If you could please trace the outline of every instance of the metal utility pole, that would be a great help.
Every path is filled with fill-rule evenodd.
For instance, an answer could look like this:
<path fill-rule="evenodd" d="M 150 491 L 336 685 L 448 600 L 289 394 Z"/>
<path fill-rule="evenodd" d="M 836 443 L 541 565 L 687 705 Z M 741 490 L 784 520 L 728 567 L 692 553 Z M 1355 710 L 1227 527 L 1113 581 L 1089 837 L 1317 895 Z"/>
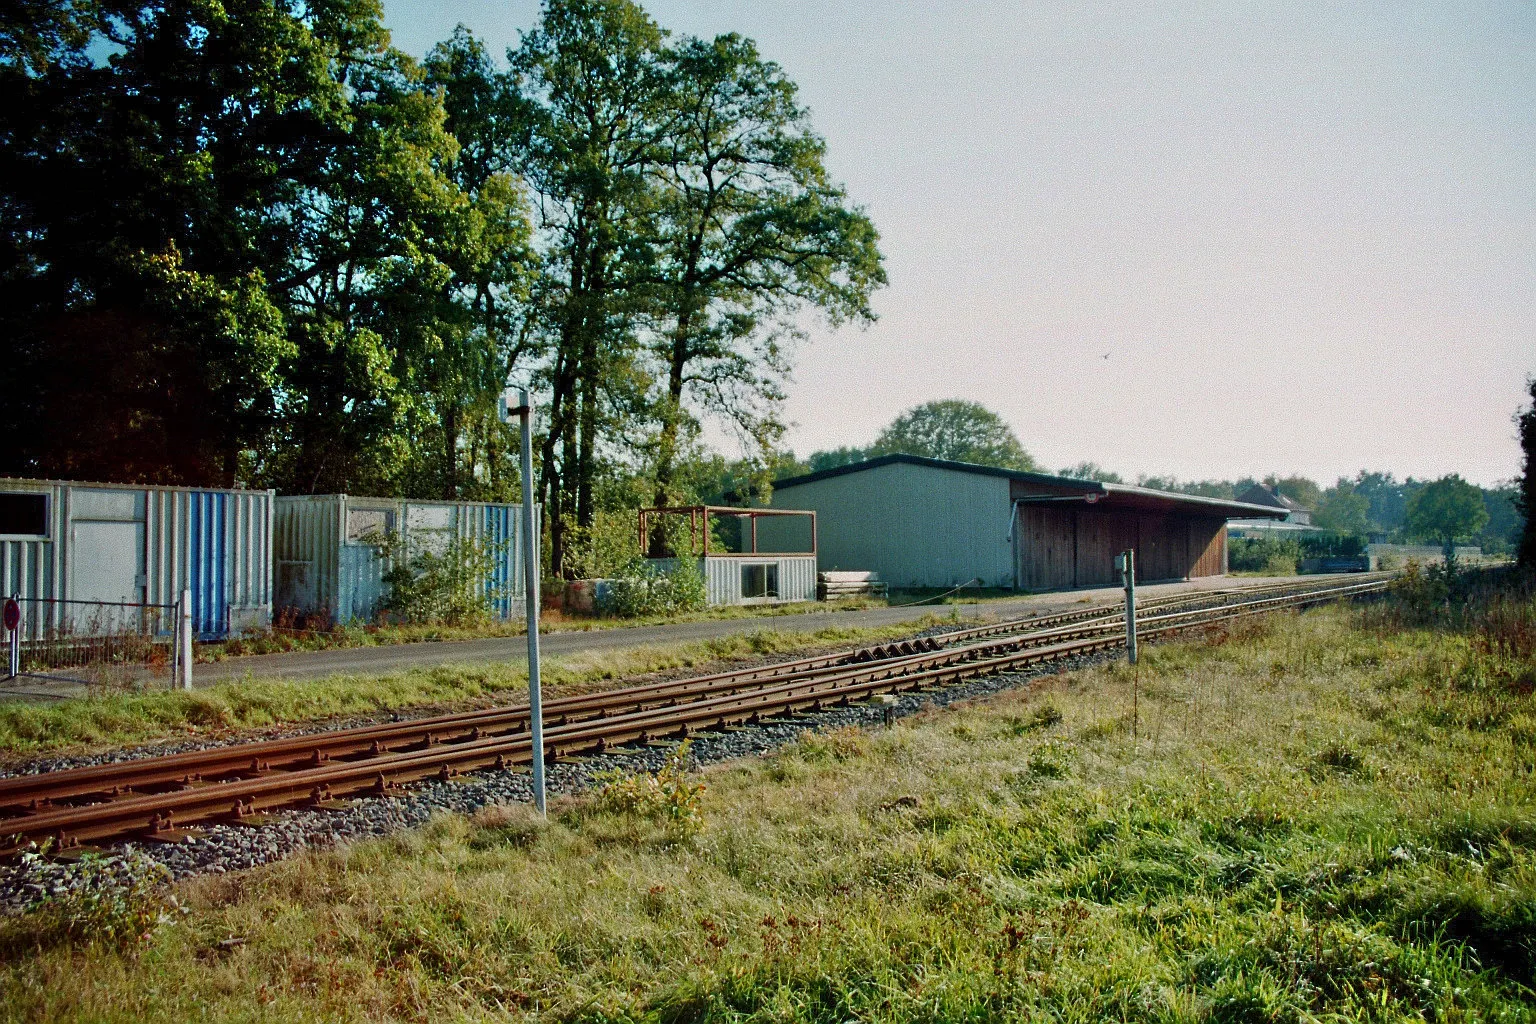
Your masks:
<path fill-rule="evenodd" d="M 522 517 L 523 553 L 526 602 L 527 648 L 532 768 L 532 786 L 534 803 L 540 815 L 546 812 L 546 797 L 539 643 L 540 586 L 539 549 L 536 534 L 531 432 L 532 406 L 528 390 L 508 388 L 503 392 L 504 413 L 509 420 L 514 413 L 519 420 L 521 437 Z"/>
<path fill-rule="evenodd" d="M 1135 612 L 1135 582 L 1134 549 L 1128 549 L 1116 557 L 1115 566 L 1122 574 L 1125 592 L 1126 643 L 1128 662 L 1134 665 L 1137 661 L 1137 646 Z"/>

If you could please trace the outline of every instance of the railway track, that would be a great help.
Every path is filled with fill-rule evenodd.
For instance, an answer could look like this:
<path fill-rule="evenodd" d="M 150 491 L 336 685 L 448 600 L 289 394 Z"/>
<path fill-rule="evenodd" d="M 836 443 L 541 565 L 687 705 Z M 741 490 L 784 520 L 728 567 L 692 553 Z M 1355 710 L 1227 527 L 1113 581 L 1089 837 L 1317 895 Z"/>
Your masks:
<path fill-rule="evenodd" d="M 383 795 L 413 781 L 516 766 L 531 760 L 528 707 L 517 705 L 0 779 L 0 857 L 44 840 L 57 849 L 136 836 L 175 841 L 188 826 L 218 822 L 250 822 L 266 811 L 295 806 L 338 806 L 343 798 Z M 973 677 L 1123 646 L 1123 612 L 1108 604 L 1071 612 L 1018 619 L 913 640 L 744 669 L 561 698 L 544 703 L 546 757 L 599 754 L 614 747 L 673 738 L 841 705 L 885 692 L 939 688 Z M 1378 575 L 1345 583 L 1286 583 L 1245 590 L 1171 597 L 1143 603 L 1138 609 L 1138 635 L 1148 639 L 1240 616 L 1362 596 L 1384 590 L 1390 577 Z"/>

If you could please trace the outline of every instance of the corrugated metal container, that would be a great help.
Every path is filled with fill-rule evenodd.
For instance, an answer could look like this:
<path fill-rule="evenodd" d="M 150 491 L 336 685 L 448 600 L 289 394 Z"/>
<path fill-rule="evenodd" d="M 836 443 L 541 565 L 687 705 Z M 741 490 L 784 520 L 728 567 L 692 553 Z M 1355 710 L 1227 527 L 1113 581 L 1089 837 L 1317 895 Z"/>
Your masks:
<path fill-rule="evenodd" d="M 176 603 L 183 588 L 191 591 L 194 629 L 203 639 L 267 627 L 272 613 L 272 491 L 226 490 L 0 478 L 0 585 L 6 594 L 35 599 L 165 605 Z"/>
<path fill-rule="evenodd" d="M 305 613 L 325 613 L 335 622 L 369 621 L 376 617 L 384 591 L 383 575 L 389 566 L 374 538 L 396 534 L 405 546 L 445 544 L 448 538 L 483 542 L 493 551 L 493 568 L 485 586 L 495 594 L 494 613 L 502 619 L 522 617 L 525 590 L 522 555 L 521 506 L 513 504 L 382 498 L 336 494 L 278 497 L 275 501 L 275 607 Z"/>

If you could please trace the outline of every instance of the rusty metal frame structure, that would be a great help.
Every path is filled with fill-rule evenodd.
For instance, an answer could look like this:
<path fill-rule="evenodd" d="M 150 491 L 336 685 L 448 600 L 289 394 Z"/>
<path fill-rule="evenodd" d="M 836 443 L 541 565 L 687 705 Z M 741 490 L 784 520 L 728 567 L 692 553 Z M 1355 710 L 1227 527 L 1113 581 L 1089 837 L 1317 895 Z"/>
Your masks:
<path fill-rule="evenodd" d="M 700 505 L 687 506 L 642 507 L 637 515 L 638 537 L 641 552 L 648 551 L 652 519 L 667 515 L 688 515 L 690 520 L 690 555 L 696 557 L 727 557 L 760 558 L 767 555 L 812 556 L 818 554 L 818 540 L 816 512 L 809 510 L 799 510 Z M 768 516 L 797 516 L 810 518 L 811 540 L 809 551 L 784 552 L 758 552 L 757 519 Z M 751 550 L 741 552 L 711 551 L 709 544 L 709 519 L 711 515 L 750 518 Z"/>

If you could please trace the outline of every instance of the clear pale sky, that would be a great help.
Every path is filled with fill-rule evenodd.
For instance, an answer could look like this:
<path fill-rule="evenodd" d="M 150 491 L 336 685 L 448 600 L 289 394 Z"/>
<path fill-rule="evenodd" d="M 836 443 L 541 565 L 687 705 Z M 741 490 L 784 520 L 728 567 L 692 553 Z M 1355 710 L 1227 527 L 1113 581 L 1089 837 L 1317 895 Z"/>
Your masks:
<path fill-rule="evenodd" d="M 1423 477 L 1457 472 L 1484 484 L 1517 475 L 1520 457 L 1511 420 L 1536 365 L 1536 5 L 1529 3 L 1041 3 L 1037 4 L 706 2 L 645 3 L 661 25 L 679 34 L 744 33 L 788 71 L 829 145 L 829 166 L 881 229 L 891 284 L 874 300 L 881 321 L 869 330 L 815 328 L 799 355 L 788 407 L 795 451 L 865 443 L 901 409 L 934 398 L 972 398 L 1001 413 L 1048 468 L 1090 459 L 1116 471 L 1196 478 L 1297 471 L 1325 482 L 1368 466 Z M 386 2 L 386 19 L 399 46 L 419 56 L 462 21 L 500 52 L 537 19 L 535 2 Z"/>

